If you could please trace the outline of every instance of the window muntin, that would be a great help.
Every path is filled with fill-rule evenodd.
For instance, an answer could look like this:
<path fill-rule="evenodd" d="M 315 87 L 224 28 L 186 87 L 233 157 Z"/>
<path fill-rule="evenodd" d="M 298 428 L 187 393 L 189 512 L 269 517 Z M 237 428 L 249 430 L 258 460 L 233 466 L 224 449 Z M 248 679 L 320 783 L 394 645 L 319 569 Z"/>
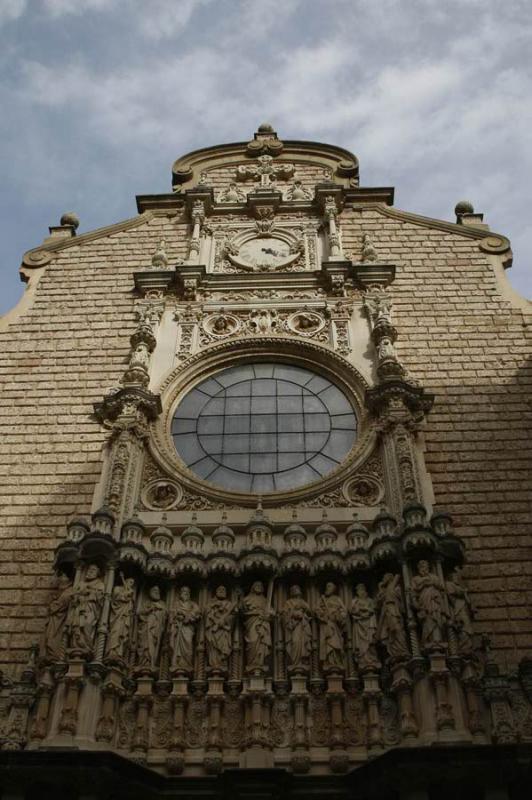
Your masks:
<path fill-rule="evenodd" d="M 200 383 L 182 399 L 175 412 L 172 427 L 172 435 L 176 449 L 187 467 L 199 477 L 227 490 L 254 493 L 267 493 L 295 489 L 324 477 L 340 465 L 356 439 L 357 420 L 351 404 L 343 392 L 326 378 L 307 369 L 278 363 L 256 363 L 227 368 Z"/>

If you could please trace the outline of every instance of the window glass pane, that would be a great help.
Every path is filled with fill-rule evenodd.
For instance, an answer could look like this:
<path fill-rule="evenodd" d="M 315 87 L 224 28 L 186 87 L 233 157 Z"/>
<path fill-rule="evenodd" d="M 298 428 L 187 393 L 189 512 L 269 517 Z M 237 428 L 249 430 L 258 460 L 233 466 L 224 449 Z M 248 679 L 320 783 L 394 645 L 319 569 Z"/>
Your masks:
<path fill-rule="evenodd" d="M 183 398 L 175 413 L 172 428 L 175 446 L 181 457 L 197 476 L 223 488 L 235 491 L 266 493 L 296 488 L 315 481 L 331 472 L 342 462 L 355 441 L 357 420 L 349 401 L 339 388 L 322 376 L 305 369 L 284 364 L 263 363 L 252 365 L 242 365 L 223 370 L 199 384 Z"/>
<path fill-rule="evenodd" d="M 224 416 L 200 416 L 197 422 L 197 431 L 199 436 L 206 434 L 223 434 Z"/>

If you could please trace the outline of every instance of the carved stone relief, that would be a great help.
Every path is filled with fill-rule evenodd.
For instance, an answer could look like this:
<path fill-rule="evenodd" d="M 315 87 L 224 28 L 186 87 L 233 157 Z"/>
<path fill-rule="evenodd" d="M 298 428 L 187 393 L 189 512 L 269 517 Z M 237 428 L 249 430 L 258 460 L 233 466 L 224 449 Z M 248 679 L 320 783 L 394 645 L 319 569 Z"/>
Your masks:
<path fill-rule="evenodd" d="M 183 492 L 180 486 L 173 481 L 162 479 L 158 479 L 150 482 L 144 487 L 141 497 L 143 506 L 151 510 L 168 510 L 182 506 L 183 500 Z"/>

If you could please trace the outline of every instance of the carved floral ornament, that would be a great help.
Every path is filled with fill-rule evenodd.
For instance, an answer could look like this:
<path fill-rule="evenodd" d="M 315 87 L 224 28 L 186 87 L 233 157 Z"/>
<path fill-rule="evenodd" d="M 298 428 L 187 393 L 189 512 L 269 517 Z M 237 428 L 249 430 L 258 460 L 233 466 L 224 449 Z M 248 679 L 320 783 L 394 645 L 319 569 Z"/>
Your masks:
<path fill-rule="evenodd" d="M 291 334 L 298 337 L 311 338 L 319 337 L 320 341 L 329 342 L 329 338 L 325 330 L 329 324 L 331 313 L 328 307 L 319 310 L 305 305 L 301 310 L 295 311 L 262 307 L 241 311 L 226 312 L 224 308 L 206 315 L 202 321 L 202 328 L 211 341 L 237 335 Z M 319 336 L 322 331 L 324 336 Z"/>
<path fill-rule="evenodd" d="M 296 341 L 292 339 L 269 338 L 265 336 L 242 339 L 236 339 L 211 345 L 183 362 L 166 380 L 161 389 L 164 412 L 153 426 L 152 454 L 165 475 L 175 475 L 185 489 L 225 503 L 238 503 L 245 506 L 254 504 L 254 496 L 221 489 L 199 478 L 186 468 L 178 456 L 170 433 L 175 410 L 183 397 L 198 383 L 222 369 L 236 364 L 269 361 L 309 368 L 331 380 L 348 396 L 358 419 L 358 437 L 353 447 L 336 471 L 317 482 L 324 493 L 333 486 L 342 484 L 347 475 L 364 463 L 374 449 L 376 440 L 376 425 L 368 420 L 364 407 L 363 396 L 366 385 L 364 379 L 352 365 L 326 348 L 302 339 Z M 277 492 L 273 496 L 276 503 L 287 503 L 316 491 L 316 487 L 310 485 L 297 490 Z M 292 316 L 292 324 L 314 325 L 323 324 L 318 315 L 303 310 Z M 210 320 L 211 327 L 216 319 L 215 314 Z"/>

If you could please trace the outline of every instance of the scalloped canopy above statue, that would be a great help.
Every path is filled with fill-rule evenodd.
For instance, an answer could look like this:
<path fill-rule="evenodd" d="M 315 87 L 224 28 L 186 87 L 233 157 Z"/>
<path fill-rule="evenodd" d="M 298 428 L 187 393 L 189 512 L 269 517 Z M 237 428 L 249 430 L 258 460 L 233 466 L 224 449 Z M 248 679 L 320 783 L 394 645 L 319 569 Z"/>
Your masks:
<path fill-rule="evenodd" d="M 342 186 L 358 186 L 359 174 L 358 158 L 348 151 L 332 145 L 300 141 L 281 141 L 270 124 L 264 123 L 258 129 L 251 141 L 221 145 L 197 150 L 185 155 L 174 162 L 172 170 L 173 192 L 180 192 L 198 185 L 212 186 L 220 196 L 237 197 L 242 190 L 248 191 L 254 187 L 273 188 L 279 184 L 291 183 L 303 200 L 308 188 L 322 182 L 332 180 Z"/>

